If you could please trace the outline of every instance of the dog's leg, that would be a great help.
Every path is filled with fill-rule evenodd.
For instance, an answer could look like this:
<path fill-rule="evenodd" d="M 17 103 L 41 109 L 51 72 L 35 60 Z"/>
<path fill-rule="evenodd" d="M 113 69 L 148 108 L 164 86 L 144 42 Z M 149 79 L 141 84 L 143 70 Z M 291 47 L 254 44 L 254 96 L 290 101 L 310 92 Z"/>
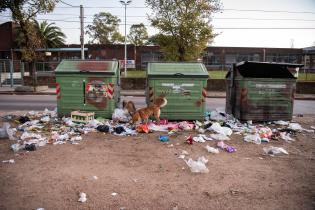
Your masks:
<path fill-rule="evenodd" d="M 159 109 L 158 109 L 154 112 L 154 116 L 156 120 L 158 126 L 159 124 L 160 126 L 160 114 L 161 110 Z"/>

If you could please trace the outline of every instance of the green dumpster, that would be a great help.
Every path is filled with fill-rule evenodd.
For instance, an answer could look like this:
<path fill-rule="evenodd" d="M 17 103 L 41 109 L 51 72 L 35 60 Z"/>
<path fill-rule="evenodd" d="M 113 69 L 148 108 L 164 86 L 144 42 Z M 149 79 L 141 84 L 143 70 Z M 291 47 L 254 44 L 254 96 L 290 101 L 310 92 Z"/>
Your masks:
<path fill-rule="evenodd" d="M 147 72 L 146 97 L 147 105 L 151 105 L 156 98 L 161 96 L 165 96 L 168 102 L 161 112 L 161 118 L 165 118 L 171 120 L 201 120 L 204 118 L 206 98 L 206 90 L 208 75 L 207 69 L 205 67 L 202 63 L 148 63 Z"/>
<path fill-rule="evenodd" d="M 74 60 L 63 60 L 55 70 L 56 80 L 57 108 L 59 116 L 70 115 L 71 111 L 80 110 L 80 111 L 95 112 L 95 115 L 106 118 L 110 118 L 120 99 L 120 95 L 119 86 L 120 82 L 119 65 L 117 61 L 96 61 Z"/>
<path fill-rule="evenodd" d="M 291 120 L 293 111 L 294 98 L 296 86 L 296 79 L 293 74 L 293 72 L 298 72 L 299 68 L 303 66 L 299 64 L 275 63 L 255 62 L 245 61 L 234 65 L 232 70 L 226 74 L 226 80 L 227 89 L 226 98 L 226 112 L 233 115 L 238 119 L 244 121 L 250 120 L 257 121 Z"/>

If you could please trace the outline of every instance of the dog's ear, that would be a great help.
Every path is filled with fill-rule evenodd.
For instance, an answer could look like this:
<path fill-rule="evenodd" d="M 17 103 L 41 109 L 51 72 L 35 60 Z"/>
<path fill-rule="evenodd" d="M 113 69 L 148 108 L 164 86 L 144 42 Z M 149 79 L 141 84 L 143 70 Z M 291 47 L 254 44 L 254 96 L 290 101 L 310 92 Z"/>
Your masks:
<path fill-rule="evenodd" d="M 133 112 L 134 114 L 136 112 L 136 108 L 134 103 L 132 102 L 131 104 Z"/>
<path fill-rule="evenodd" d="M 124 108 L 125 108 L 127 104 L 128 103 L 124 100 L 123 99 L 122 106 Z"/>

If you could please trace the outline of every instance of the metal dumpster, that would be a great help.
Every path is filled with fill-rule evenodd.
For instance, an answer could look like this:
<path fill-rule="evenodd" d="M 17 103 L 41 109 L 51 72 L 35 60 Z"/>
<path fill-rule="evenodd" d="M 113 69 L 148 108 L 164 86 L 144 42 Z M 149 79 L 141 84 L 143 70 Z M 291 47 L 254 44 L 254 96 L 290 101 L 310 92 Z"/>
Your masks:
<path fill-rule="evenodd" d="M 148 63 L 147 72 L 146 97 L 147 106 L 148 105 L 152 104 L 155 99 L 160 96 L 165 96 L 168 102 L 161 112 L 161 118 L 165 118 L 171 120 L 202 120 L 204 117 L 206 98 L 206 90 L 208 75 L 207 69 L 205 67 L 202 63 Z"/>
<path fill-rule="evenodd" d="M 227 73 L 226 78 L 227 89 L 226 96 L 226 112 L 233 115 L 238 119 L 244 121 L 250 120 L 257 121 L 292 120 L 293 105 L 296 86 L 296 79 L 292 73 L 294 72 L 298 72 L 299 68 L 304 66 L 299 64 L 277 63 L 255 62 L 245 61 L 234 65 L 232 70 Z"/>
<path fill-rule="evenodd" d="M 77 110 L 91 112 L 95 112 L 95 116 L 100 116 L 106 118 L 110 118 L 120 99 L 120 95 L 119 86 L 120 82 L 119 67 L 118 61 L 96 61 L 74 60 L 63 60 L 55 70 L 56 80 L 57 107 L 59 116 L 70 115 L 71 111 Z"/>

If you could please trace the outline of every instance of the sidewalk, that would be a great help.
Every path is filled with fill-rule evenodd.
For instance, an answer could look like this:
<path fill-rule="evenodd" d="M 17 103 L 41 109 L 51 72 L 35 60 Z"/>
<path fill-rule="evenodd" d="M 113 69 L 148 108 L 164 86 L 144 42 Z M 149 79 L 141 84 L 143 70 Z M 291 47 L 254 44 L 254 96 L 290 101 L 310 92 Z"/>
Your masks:
<path fill-rule="evenodd" d="M 8 87 L 0 87 L 0 95 L 4 94 L 7 95 L 55 95 L 55 88 L 49 88 L 46 90 L 34 92 L 18 92 L 14 91 L 14 88 Z M 136 96 L 141 97 L 145 96 L 145 91 L 143 90 L 121 90 L 121 95 L 124 96 Z M 226 97 L 226 93 L 225 92 L 215 91 L 207 91 L 207 98 L 224 98 Z M 295 94 L 295 99 L 298 100 L 315 100 L 315 94 Z"/>

